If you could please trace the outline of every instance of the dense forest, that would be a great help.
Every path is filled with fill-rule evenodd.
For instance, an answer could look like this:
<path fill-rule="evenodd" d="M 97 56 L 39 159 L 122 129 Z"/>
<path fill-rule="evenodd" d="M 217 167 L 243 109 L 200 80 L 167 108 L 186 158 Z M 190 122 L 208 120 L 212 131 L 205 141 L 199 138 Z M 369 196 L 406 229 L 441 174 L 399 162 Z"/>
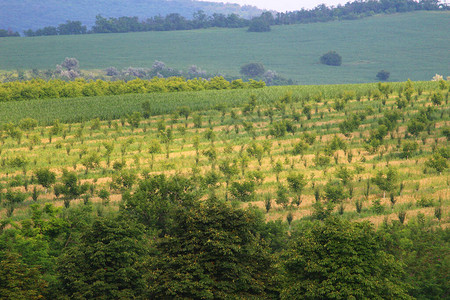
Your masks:
<path fill-rule="evenodd" d="M 97 208 L 86 198 L 85 203 L 62 209 L 51 204 L 29 206 L 29 219 L 17 223 L 5 218 L 0 225 L 0 299 L 60 299 L 66 297 L 77 299 L 105 298 L 168 299 L 182 298 L 197 299 L 263 298 L 268 299 L 338 299 L 347 298 L 444 299 L 449 296 L 449 229 L 430 228 L 422 215 L 404 225 L 399 222 L 386 222 L 376 230 L 369 222 L 353 223 L 335 216 L 321 217 L 317 220 L 303 222 L 290 226 L 280 221 L 265 222 L 260 210 L 236 208 L 220 199 L 199 200 L 203 194 L 198 176 L 192 178 L 158 175 L 142 179 L 134 193 L 125 193 L 119 212 Z M 62 193 L 72 199 L 89 187 L 79 185 L 76 173 L 64 172 Z M 7 200 L 18 195 L 6 194 Z M 45 169 L 41 175 L 44 183 L 45 177 Z"/>
<path fill-rule="evenodd" d="M 417 2 L 412 0 L 405 1 L 401 0 L 383 1 L 370 0 L 349 2 L 342 6 L 330 7 L 321 4 L 313 9 L 281 13 L 264 12 L 259 16 L 249 20 L 234 13 L 226 15 L 221 13 L 215 13 L 209 16 L 202 10 L 195 12 L 190 20 L 178 13 L 171 13 L 164 17 L 160 15 L 141 20 L 137 17 L 113 17 L 107 18 L 97 15 L 93 27 L 89 29 L 79 21 L 68 21 L 57 26 L 49 26 L 35 30 L 31 29 L 24 31 L 25 36 L 40 36 L 97 33 L 117 33 L 126 32 L 159 31 L 187 30 L 216 27 L 223 28 L 235 28 L 250 27 L 249 31 L 269 31 L 271 25 L 286 25 L 304 23 L 325 22 L 337 20 L 352 20 L 379 14 L 400 13 L 421 10 L 448 10 L 447 6 L 436 1 L 422 0 Z"/>

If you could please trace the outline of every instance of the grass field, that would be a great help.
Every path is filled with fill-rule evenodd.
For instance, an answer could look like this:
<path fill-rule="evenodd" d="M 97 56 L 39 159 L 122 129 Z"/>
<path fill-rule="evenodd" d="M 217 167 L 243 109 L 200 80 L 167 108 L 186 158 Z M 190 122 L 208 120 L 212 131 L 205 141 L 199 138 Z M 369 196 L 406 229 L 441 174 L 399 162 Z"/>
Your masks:
<path fill-rule="evenodd" d="M 383 69 L 390 71 L 392 81 L 419 80 L 430 80 L 436 73 L 446 76 L 450 75 L 450 40 L 447 35 L 450 24 L 450 12 L 415 12 L 390 15 L 381 15 L 359 20 L 285 26 L 273 26 L 270 33 L 249 33 L 244 29 L 217 29 L 171 32 L 161 32 L 25 38 L 0 38 L 0 69 L 4 70 L 53 68 L 67 57 L 75 57 L 80 61 L 81 69 L 100 69 L 112 66 L 123 68 L 130 66 L 137 67 L 151 67 L 154 60 L 164 61 L 168 66 L 178 69 L 185 69 L 194 63 L 209 72 L 217 72 L 237 76 L 241 65 L 250 62 L 261 62 L 269 69 L 275 70 L 281 75 L 302 84 L 359 83 L 376 81 L 376 73 Z M 339 67 L 332 67 L 319 64 L 319 56 L 331 50 L 336 50 L 343 58 L 343 65 Z"/>
<path fill-rule="evenodd" d="M 89 198 L 102 207 L 97 191 L 105 189 L 111 192 L 109 209 L 117 209 L 129 173 L 141 178 L 145 174 L 178 174 L 199 178 L 210 192 L 224 198 L 226 193 L 233 199 L 231 191 L 232 182 L 243 184 L 255 180 L 250 174 L 259 176 L 253 196 L 243 203 L 239 197 L 232 201 L 244 205 L 253 205 L 265 211 L 265 201 L 270 198 L 273 206 L 266 216 L 268 220 L 285 219 L 289 211 L 295 220 L 312 217 L 317 189 L 325 197 L 326 183 L 338 180 L 337 172 L 343 168 L 350 172 L 351 181 L 343 187 L 347 194 L 340 207 L 335 206 L 334 214 L 341 210 L 343 217 L 358 220 L 369 220 L 379 225 L 385 218 L 398 219 L 399 212 L 406 212 L 406 222 L 421 212 L 434 222 L 435 207 L 444 207 L 441 224 L 445 226 L 449 223 L 448 207 L 450 203 L 449 172 L 448 168 L 439 173 L 426 165 L 433 152 L 440 148 L 450 148 L 443 131 L 450 125 L 448 89 L 440 90 L 436 82 L 415 82 L 409 103 L 400 110 L 400 116 L 392 130 L 383 137 L 382 145 L 373 152 L 365 146 L 386 113 L 397 109 L 399 98 L 405 99 L 404 83 L 393 84 L 387 98 L 379 94 L 375 97 L 377 86 L 372 84 L 357 85 L 265 88 L 261 90 L 205 92 L 150 96 L 144 95 L 131 95 L 127 98 L 111 97 L 111 111 L 140 111 L 142 101 L 159 99 L 153 106 L 152 117 L 140 121 L 138 128 L 132 128 L 125 118 L 106 121 L 87 120 L 98 115 L 90 113 L 107 106 L 107 98 L 71 99 L 40 102 L 15 102 L 17 111 L 28 111 L 37 118 L 41 116 L 40 104 L 50 105 L 60 103 L 46 118 L 68 119 L 69 106 L 85 115 L 83 123 L 62 124 L 50 138 L 49 134 L 54 126 L 41 126 L 24 132 L 21 140 L 3 135 L 1 147 L 1 159 L 0 184 L 7 190 L 28 190 L 29 197 L 17 207 L 12 218 L 21 219 L 31 202 L 31 191 L 35 185 L 40 193 L 37 202 L 52 202 L 59 206 L 63 205 L 62 197 L 57 198 L 51 189 L 46 191 L 32 179 L 34 172 L 41 168 L 48 168 L 56 173 L 59 182 L 63 168 L 76 172 L 82 182 L 93 184 Z M 293 173 L 302 173 L 307 183 L 302 193 L 301 204 L 277 205 L 279 183 L 286 188 L 289 203 L 298 197 L 288 189 L 287 177 Z M 430 115 L 429 128 L 414 136 L 406 133 L 410 120 L 416 118 L 420 109 L 433 106 L 430 99 L 435 92 L 443 94 L 443 99 Z M 391 205 L 390 198 L 371 181 L 379 171 L 385 171 L 391 166 L 399 173 L 392 192 L 396 200 L 395 205 Z M 355 131 L 344 137 L 338 125 L 358 112 L 367 115 Z M 223 167 L 228 162 L 239 170 L 230 179 L 230 192 L 226 192 L 226 182 Z M 316 136 L 302 154 L 292 152 L 298 143 L 308 141 L 307 134 Z M 277 135 L 274 130 L 285 121 L 290 121 L 295 131 Z M 187 119 L 173 114 L 180 106 L 191 106 L 191 112 Z M 404 146 L 409 142 L 417 144 L 417 148 L 406 157 L 402 156 Z M 162 147 L 154 156 L 154 167 L 149 149 L 156 139 Z M 173 137 L 167 148 L 160 130 L 167 133 L 170 127 Z M 257 147 L 266 147 L 259 160 L 252 150 L 253 144 Z M 344 145 L 329 152 L 332 142 L 337 137 Z M 109 159 L 106 154 L 105 142 L 114 145 Z M 93 157 L 98 160 L 86 170 L 88 157 Z M 319 165 L 317 158 L 327 156 L 329 161 Z M 355 201 L 362 201 L 362 210 L 356 212 Z M 0 218 L 8 214 L 4 205 L 0 210 Z M 308 119 L 305 107 L 311 107 L 311 118 Z M 256 104 L 250 101 L 250 94 L 256 95 Z M 20 114 L 10 114 L 17 122 Z M 123 170 L 113 166 L 123 163 Z M 6 116 L 2 115 L 2 121 L 9 121 Z M 368 181 L 371 187 L 366 195 Z M 282 97 L 291 94 L 291 98 Z"/>

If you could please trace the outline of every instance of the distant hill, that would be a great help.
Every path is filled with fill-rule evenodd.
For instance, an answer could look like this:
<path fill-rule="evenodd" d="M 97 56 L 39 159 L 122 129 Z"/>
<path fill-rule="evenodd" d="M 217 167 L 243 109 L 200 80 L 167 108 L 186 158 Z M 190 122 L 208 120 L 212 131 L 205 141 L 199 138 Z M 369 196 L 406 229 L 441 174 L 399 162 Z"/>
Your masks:
<path fill-rule="evenodd" d="M 96 15 L 100 14 L 105 17 L 137 16 L 141 19 L 152 17 L 158 15 L 164 16 L 171 13 L 178 13 L 187 18 L 191 18 L 194 12 L 202 10 L 208 15 L 215 13 L 229 14 L 234 13 L 247 18 L 259 15 L 263 11 L 253 6 L 242 6 L 235 4 L 227 4 L 186 0 L 76 0 L 0 0 L 0 29 L 10 29 L 14 31 L 22 32 L 29 29 L 35 30 L 47 26 L 56 26 L 69 20 L 76 21 L 80 21 L 85 25 L 90 27 L 94 24 Z"/>
<path fill-rule="evenodd" d="M 252 62 L 260 62 L 268 69 L 276 71 L 280 76 L 292 79 L 301 84 L 356 83 L 379 81 L 376 77 L 377 72 L 384 69 L 390 72 L 390 81 L 429 80 L 437 73 L 449 77 L 450 43 L 448 36 L 450 12 L 431 12 L 421 11 L 409 13 L 382 15 L 356 20 L 282 26 L 272 26 L 271 32 L 259 33 L 247 32 L 246 28 L 233 29 L 217 28 L 183 31 L 98 34 L 20 38 L 0 38 L 0 70 L 10 70 L 53 69 L 67 57 L 74 57 L 80 60 L 80 69 L 104 69 L 112 66 L 121 69 L 129 67 L 151 67 L 155 60 L 163 61 L 167 66 L 180 70 L 185 70 L 194 64 L 209 73 L 221 73 L 226 75 L 239 76 L 240 66 Z M 320 56 L 329 51 L 337 51 L 342 57 L 342 66 L 338 67 L 324 65 L 319 63 Z"/>

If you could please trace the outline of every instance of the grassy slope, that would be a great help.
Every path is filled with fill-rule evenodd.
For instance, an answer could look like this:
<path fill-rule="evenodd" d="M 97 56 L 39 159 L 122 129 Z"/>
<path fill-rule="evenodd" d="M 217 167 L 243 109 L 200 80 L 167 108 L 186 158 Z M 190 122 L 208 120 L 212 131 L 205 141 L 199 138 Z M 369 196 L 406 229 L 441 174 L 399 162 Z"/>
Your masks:
<path fill-rule="evenodd" d="M 228 74 L 238 74 L 240 65 L 254 61 L 261 62 L 271 69 L 302 84 L 351 83 L 376 81 L 375 74 L 382 69 L 391 71 L 391 81 L 403 81 L 409 78 L 416 80 L 429 80 L 436 73 L 449 75 L 450 43 L 447 30 L 450 24 L 450 12 L 416 12 L 394 15 L 382 15 L 355 21 L 347 21 L 287 26 L 274 26 L 270 33 L 249 33 L 244 29 L 214 29 L 194 31 L 160 32 L 73 36 L 26 38 L 15 39 L 9 38 L 0 39 L 0 69 L 12 70 L 19 68 L 26 69 L 37 68 L 41 69 L 52 68 L 66 57 L 75 57 L 79 59 L 83 69 L 95 69 L 113 66 L 121 68 L 129 66 L 142 67 L 150 67 L 155 59 L 162 60 L 170 66 L 181 69 L 195 64 L 211 72 L 222 72 Z M 320 55 L 330 50 L 334 50 L 342 55 L 344 64 L 340 67 L 331 67 L 318 64 Z"/>

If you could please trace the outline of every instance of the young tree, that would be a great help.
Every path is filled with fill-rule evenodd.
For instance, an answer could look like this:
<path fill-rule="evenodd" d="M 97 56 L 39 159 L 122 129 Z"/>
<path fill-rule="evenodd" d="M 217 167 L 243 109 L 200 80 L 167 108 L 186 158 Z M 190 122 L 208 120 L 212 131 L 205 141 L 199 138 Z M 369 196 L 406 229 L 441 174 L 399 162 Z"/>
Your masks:
<path fill-rule="evenodd" d="M 154 162 L 154 155 L 161 152 L 161 146 L 159 142 L 157 140 L 153 139 L 150 143 L 149 150 L 150 155 L 151 153 L 151 170 L 153 170 Z"/>
<path fill-rule="evenodd" d="M 232 180 L 234 176 L 236 176 L 239 172 L 237 165 L 235 161 L 233 162 L 229 159 L 225 159 L 227 160 L 222 161 L 219 166 L 219 169 L 222 173 L 225 179 L 226 186 L 225 195 L 225 199 L 228 200 L 228 189 L 230 181 Z"/>
<path fill-rule="evenodd" d="M 264 147 L 259 144 L 255 143 L 251 143 L 249 147 L 247 149 L 248 154 L 253 157 L 256 158 L 260 166 L 262 165 L 262 159 L 264 152 Z"/>
<path fill-rule="evenodd" d="M 276 180 L 278 184 L 279 181 L 279 175 L 283 170 L 283 166 L 281 162 L 279 161 L 277 161 L 273 166 L 272 170 L 276 173 Z"/>
<path fill-rule="evenodd" d="M 127 120 L 131 127 L 132 132 L 135 128 L 138 128 L 141 120 L 142 116 L 140 112 L 133 112 L 133 113 L 128 115 L 127 118 L 129 120 Z"/>
<path fill-rule="evenodd" d="M 300 205 L 302 201 L 301 198 L 302 193 L 307 183 L 307 181 L 304 175 L 300 173 L 290 173 L 287 178 L 288 183 L 289 187 L 293 193 L 297 196 L 296 202 L 297 206 Z"/>
<path fill-rule="evenodd" d="M 277 195 L 276 202 L 278 205 L 282 205 L 285 210 L 288 207 L 289 203 L 288 192 L 286 188 L 283 184 L 278 184 L 277 191 Z"/>
<path fill-rule="evenodd" d="M 236 200 L 243 202 L 250 202 L 254 200 L 256 195 L 255 196 L 256 185 L 255 181 L 251 180 L 245 180 L 241 182 L 233 182 L 231 185 L 230 192 L 233 198 Z"/>
<path fill-rule="evenodd" d="M 376 176 L 372 180 L 383 192 L 383 198 L 385 198 L 386 192 L 390 192 L 394 190 L 396 186 L 398 179 L 398 174 L 397 170 L 396 170 L 391 167 L 390 167 L 386 170 L 377 172 Z"/>
<path fill-rule="evenodd" d="M 334 180 L 327 182 L 327 183 L 324 190 L 326 199 L 331 202 L 334 203 L 340 203 L 348 197 L 347 193 L 344 189 L 343 183 L 339 181 Z"/>
<path fill-rule="evenodd" d="M 62 181 L 62 185 L 60 187 L 60 193 L 65 195 L 64 203 L 67 209 L 70 205 L 70 201 L 80 196 L 88 191 L 89 185 L 80 183 L 77 176 L 75 172 L 71 172 L 63 169 Z"/>
<path fill-rule="evenodd" d="M 106 157 L 107 161 L 107 165 L 109 168 L 110 164 L 110 158 L 112 153 L 114 149 L 114 143 L 110 142 L 103 142 L 103 146 L 104 146 L 106 151 L 104 156 Z"/>
<path fill-rule="evenodd" d="M 184 116 L 186 121 L 187 121 L 188 118 L 191 112 L 191 109 L 187 106 L 181 106 L 178 111 L 181 116 Z"/>
<path fill-rule="evenodd" d="M 438 172 L 440 173 L 446 169 L 447 167 L 448 169 L 448 161 L 449 157 L 445 155 L 442 155 L 442 153 L 438 151 L 436 151 L 426 162 L 426 166 L 427 166 L 434 169 Z"/>
<path fill-rule="evenodd" d="M 170 144 L 173 140 L 173 136 L 172 129 L 170 128 L 165 129 L 167 130 L 161 131 L 160 130 L 160 135 L 161 141 L 165 144 L 166 150 L 166 156 L 167 160 L 169 158 L 170 148 Z"/>
<path fill-rule="evenodd" d="M 86 169 L 85 174 L 87 174 L 90 168 L 91 169 L 92 169 L 98 166 L 100 162 L 100 157 L 98 153 L 99 152 L 91 152 L 82 159 L 82 163 L 83 165 Z"/>
<path fill-rule="evenodd" d="M 43 168 L 35 171 L 35 175 L 39 184 L 43 186 L 43 187 L 47 189 L 51 187 L 56 181 L 56 174 L 48 169 L 49 168 Z"/>

